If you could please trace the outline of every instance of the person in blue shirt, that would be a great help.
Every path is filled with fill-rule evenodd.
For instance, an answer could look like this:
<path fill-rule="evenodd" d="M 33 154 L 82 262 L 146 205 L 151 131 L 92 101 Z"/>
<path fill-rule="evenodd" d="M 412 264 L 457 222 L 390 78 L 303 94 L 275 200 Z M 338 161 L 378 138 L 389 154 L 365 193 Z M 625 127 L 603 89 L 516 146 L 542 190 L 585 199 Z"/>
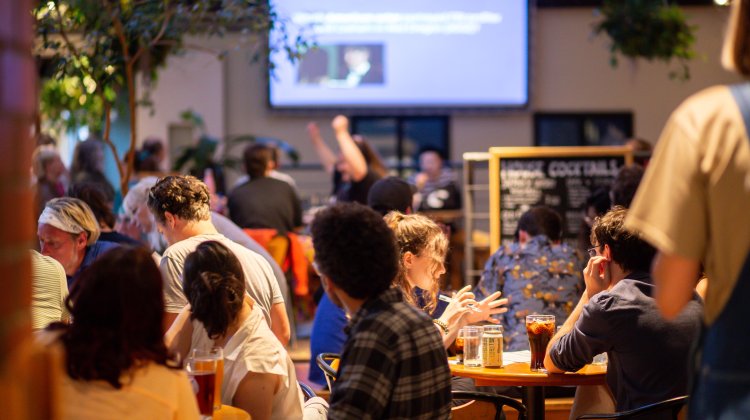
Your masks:
<path fill-rule="evenodd" d="M 37 234 L 39 239 L 41 253 L 46 256 L 50 256 L 61 264 L 65 270 L 68 286 L 72 287 L 82 270 L 92 264 L 96 259 L 107 251 L 118 246 L 115 242 L 97 241 L 100 235 L 99 225 L 92 211 L 86 203 L 79 199 L 68 197 L 52 199 L 46 205 L 38 220 L 38 227 Z"/>

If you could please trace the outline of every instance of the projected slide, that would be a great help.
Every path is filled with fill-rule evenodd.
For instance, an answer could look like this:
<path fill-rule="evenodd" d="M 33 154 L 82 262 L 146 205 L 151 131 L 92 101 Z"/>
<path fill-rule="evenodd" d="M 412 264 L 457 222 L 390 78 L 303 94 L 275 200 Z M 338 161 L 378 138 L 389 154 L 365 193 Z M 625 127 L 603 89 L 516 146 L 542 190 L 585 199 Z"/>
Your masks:
<path fill-rule="evenodd" d="M 475 0 L 464 2 L 441 0 L 380 0 L 376 2 L 356 0 L 273 0 L 280 15 L 289 18 L 292 29 L 301 28 L 317 42 L 318 48 L 310 51 L 296 64 L 289 63 L 281 52 L 271 56 L 276 68 L 269 81 L 269 96 L 271 107 L 278 108 L 351 107 L 355 108 L 422 107 L 522 107 L 528 102 L 528 10 L 526 0 Z"/>

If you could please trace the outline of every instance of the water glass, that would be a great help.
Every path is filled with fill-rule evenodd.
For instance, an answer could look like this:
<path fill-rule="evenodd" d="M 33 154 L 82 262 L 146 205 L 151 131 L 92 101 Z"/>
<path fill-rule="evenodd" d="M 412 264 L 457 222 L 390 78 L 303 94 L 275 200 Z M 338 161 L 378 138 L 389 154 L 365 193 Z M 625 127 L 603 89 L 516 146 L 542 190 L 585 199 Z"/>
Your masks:
<path fill-rule="evenodd" d="M 464 365 L 467 367 L 482 367 L 482 361 L 480 347 L 482 332 L 482 327 L 469 326 L 464 328 Z"/>

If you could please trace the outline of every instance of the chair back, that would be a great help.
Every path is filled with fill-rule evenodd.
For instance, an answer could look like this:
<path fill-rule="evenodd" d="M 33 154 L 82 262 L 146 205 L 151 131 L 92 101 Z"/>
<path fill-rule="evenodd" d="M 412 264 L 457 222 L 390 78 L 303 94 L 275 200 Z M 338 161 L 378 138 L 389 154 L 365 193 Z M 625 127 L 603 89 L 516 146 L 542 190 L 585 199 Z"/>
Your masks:
<path fill-rule="evenodd" d="M 304 397 L 304 401 L 306 401 L 316 396 L 316 394 L 312 388 L 308 385 L 302 382 L 298 381 L 298 384 L 302 392 Z"/>
<path fill-rule="evenodd" d="M 316 358 L 316 362 L 317 364 L 323 372 L 329 389 L 332 389 L 332 383 L 336 380 L 338 365 L 339 367 L 340 356 L 339 354 L 331 353 L 320 353 Z"/>
<path fill-rule="evenodd" d="M 527 410 L 525 405 L 519 401 L 509 397 L 492 393 L 468 391 L 453 391 L 452 396 L 453 400 L 472 400 L 464 404 L 452 408 L 451 412 L 453 420 L 465 420 L 488 419 L 492 418 L 498 420 L 503 419 L 503 407 L 506 406 L 513 408 L 518 412 L 518 420 L 526 420 L 527 416 Z"/>
<path fill-rule="evenodd" d="M 670 399 L 641 407 L 629 411 L 607 414 L 586 414 L 578 417 L 578 420 L 616 419 L 639 420 L 652 420 L 650 419 L 662 420 L 671 419 L 676 420 L 680 418 L 680 413 L 685 406 L 688 400 L 688 396 L 683 396 Z"/>

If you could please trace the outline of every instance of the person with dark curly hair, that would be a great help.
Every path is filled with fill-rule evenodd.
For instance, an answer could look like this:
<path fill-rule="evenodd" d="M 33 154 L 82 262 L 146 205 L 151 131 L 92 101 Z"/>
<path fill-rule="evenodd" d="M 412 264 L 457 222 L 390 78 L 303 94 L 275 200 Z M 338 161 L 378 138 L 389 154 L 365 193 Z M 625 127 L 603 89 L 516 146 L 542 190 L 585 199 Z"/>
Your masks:
<path fill-rule="evenodd" d="M 614 397 L 616 411 L 629 410 L 688 394 L 688 366 L 692 343 L 698 337 L 703 310 L 702 299 L 694 293 L 693 298 L 677 319 L 672 322 L 666 321 L 659 312 L 654 296 L 654 287 L 649 271 L 656 250 L 637 234 L 627 230 L 624 225 L 627 209 L 616 206 L 596 221 L 592 227 L 590 259 L 583 273 L 586 288 L 578 304 L 550 342 L 544 364 L 551 373 L 573 372 L 592 362 L 594 355 L 606 352 L 608 357 L 607 382 Z"/>
<path fill-rule="evenodd" d="M 209 192 L 206 184 L 192 176 L 168 176 L 159 180 L 149 191 L 147 204 L 155 219 L 157 228 L 166 240 L 169 246 L 164 252 L 160 264 L 164 277 L 165 308 L 167 313 L 165 317 L 165 331 L 188 302 L 183 291 L 182 278 L 185 259 L 201 243 L 207 241 L 217 241 L 230 249 L 239 260 L 243 269 L 246 291 L 258 306 L 274 334 L 285 345 L 290 339 L 290 325 L 282 293 L 269 263 L 258 254 L 231 240 L 218 232 L 211 220 L 209 204 Z"/>
<path fill-rule="evenodd" d="M 341 357 L 337 378 L 332 388 L 327 419 L 380 418 L 440 419 L 450 416 L 450 373 L 443 344 L 430 318 L 405 300 L 401 290 L 390 286 L 399 271 L 399 253 L 393 233 L 379 214 L 369 208 L 353 203 L 342 203 L 322 210 L 316 215 L 311 228 L 315 253 L 315 266 L 321 277 L 321 283 L 332 302 L 341 307 L 351 316 L 347 339 Z"/>
<path fill-rule="evenodd" d="M 43 334 L 43 338 L 61 343 L 66 353 L 65 366 L 67 374 L 62 379 L 61 400 L 64 419 L 145 418 L 197 419 L 199 414 L 195 397 L 187 376 L 171 358 L 163 340 L 161 324 L 164 308 L 161 275 L 149 252 L 143 248 L 120 247 L 109 251 L 83 271 L 66 301 L 66 306 L 75 320 L 71 325 L 55 323 Z"/>
<path fill-rule="evenodd" d="M 258 306 L 245 292 L 245 283 L 243 269 L 238 259 L 227 247 L 216 241 L 207 241 L 198 245 L 185 261 L 183 288 L 190 306 L 183 309 L 166 335 L 166 343 L 185 358 L 191 349 L 209 350 L 215 347 L 224 348 L 224 367 L 221 400 L 223 404 L 239 407 L 249 412 L 253 419 L 285 419 L 302 418 L 302 398 L 291 358 L 270 330 Z"/>

